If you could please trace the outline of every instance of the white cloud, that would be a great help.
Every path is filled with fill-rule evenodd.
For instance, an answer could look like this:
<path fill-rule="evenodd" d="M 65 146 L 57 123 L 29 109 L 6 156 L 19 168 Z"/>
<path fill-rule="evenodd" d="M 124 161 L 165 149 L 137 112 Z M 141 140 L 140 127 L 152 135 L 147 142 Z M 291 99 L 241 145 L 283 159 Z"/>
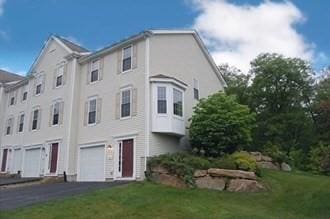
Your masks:
<path fill-rule="evenodd" d="M 7 0 L 0 0 L 0 17 L 3 13 L 4 9 L 4 5 L 6 1 Z"/>
<path fill-rule="evenodd" d="M 249 63 L 259 54 L 265 52 L 276 52 L 291 57 L 300 57 L 308 60 L 312 60 L 314 56 L 314 47 L 312 43 L 306 42 L 303 36 L 297 32 L 295 26 L 300 23 L 304 22 L 305 18 L 300 10 L 292 3 L 288 1 L 282 2 L 274 2 L 266 0 L 258 5 L 237 5 L 226 0 L 191 0 L 190 3 L 192 7 L 198 11 L 198 15 L 194 21 L 193 27 L 200 32 L 207 45 L 211 48 L 212 54 L 217 64 L 226 63 L 233 65 L 241 69 L 246 73 L 249 68 Z"/>

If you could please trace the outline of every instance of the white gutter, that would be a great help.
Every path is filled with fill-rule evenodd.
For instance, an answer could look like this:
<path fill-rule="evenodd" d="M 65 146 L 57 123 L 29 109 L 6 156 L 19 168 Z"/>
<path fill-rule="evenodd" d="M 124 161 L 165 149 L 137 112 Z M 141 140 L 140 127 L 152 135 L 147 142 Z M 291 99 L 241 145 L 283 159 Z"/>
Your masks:
<path fill-rule="evenodd" d="M 147 159 L 150 155 L 150 108 L 150 84 L 149 80 L 150 72 L 150 39 L 151 38 L 147 37 L 145 43 L 145 49 L 146 53 L 145 62 L 145 107 L 145 154 L 145 170 L 147 170 Z"/>

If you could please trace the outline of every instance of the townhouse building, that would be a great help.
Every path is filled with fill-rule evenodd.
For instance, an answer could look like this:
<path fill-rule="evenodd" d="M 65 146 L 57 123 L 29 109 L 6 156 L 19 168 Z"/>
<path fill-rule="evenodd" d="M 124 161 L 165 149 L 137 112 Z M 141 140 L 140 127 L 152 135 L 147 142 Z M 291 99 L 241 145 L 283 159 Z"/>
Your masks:
<path fill-rule="evenodd" d="M 189 145 L 188 134 L 189 119 L 192 115 L 193 107 L 199 99 L 224 89 L 225 83 L 214 62 L 196 31 L 192 30 L 147 30 L 95 52 L 90 51 L 59 36 L 53 35 L 49 37 L 25 78 L 15 79 L 1 88 L 0 103 L 1 134 L 0 143 L 1 172 L 10 173 L 20 172 L 23 177 L 60 176 L 65 173 L 70 181 L 139 180 L 143 179 L 148 157 L 166 153 L 172 153 L 183 149 Z"/>

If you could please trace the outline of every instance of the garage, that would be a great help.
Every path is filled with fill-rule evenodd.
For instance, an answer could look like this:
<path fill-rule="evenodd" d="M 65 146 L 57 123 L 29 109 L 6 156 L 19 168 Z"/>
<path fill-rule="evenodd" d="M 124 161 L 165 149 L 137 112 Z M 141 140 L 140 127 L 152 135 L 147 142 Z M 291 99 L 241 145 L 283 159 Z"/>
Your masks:
<path fill-rule="evenodd" d="M 40 155 L 41 149 L 39 148 L 33 148 L 31 149 L 26 149 L 25 153 L 24 162 L 23 176 L 26 177 L 39 177 L 40 175 Z"/>
<path fill-rule="evenodd" d="M 79 178 L 78 176 L 79 181 L 105 181 L 105 145 L 96 145 L 96 146 L 80 148 L 79 167 Z"/>
<path fill-rule="evenodd" d="M 22 151 L 19 147 L 18 149 L 15 149 L 13 155 L 13 160 L 12 173 L 16 173 L 21 170 L 22 155 Z"/>

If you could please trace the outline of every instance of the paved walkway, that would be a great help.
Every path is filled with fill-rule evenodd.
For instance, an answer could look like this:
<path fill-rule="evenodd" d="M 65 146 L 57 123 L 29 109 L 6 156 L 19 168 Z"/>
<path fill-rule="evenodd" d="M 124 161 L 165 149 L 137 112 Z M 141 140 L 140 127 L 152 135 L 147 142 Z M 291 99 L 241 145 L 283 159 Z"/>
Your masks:
<path fill-rule="evenodd" d="M 9 210 L 27 206 L 34 204 L 56 199 L 67 197 L 84 193 L 104 188 L 108 188 L 119 185 L 127 184 L 129 182 L 119 181 L 114 182 L 82 182 L 60 183 L 44 185 L 35 185 L 23 187 L 16 188 L 0 189 L 0 210 Z"/>

